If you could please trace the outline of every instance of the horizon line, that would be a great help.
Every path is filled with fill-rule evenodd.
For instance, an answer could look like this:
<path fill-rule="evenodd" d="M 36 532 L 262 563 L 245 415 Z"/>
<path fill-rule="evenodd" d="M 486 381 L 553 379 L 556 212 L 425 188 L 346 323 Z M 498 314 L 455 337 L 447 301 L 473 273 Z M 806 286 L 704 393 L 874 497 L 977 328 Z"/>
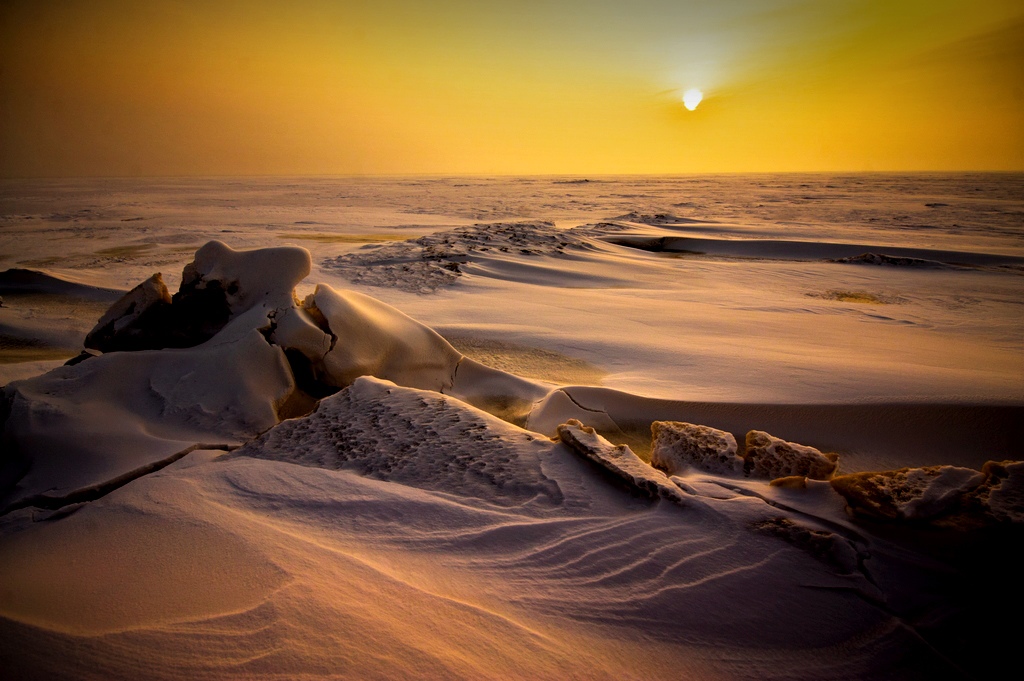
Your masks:
<path fill-rule="evenodd" d="M 22 175 L 0 176 L 0 181 L 51 180 L 130 180 L 256 178 L 335 178 L 358 179 L 427 177 L 438 178 L 529 178 L 569 177 L 585 180 L 592 178 L 660 177 L 727 176 L 785 175 L 959 175 L 976 174 L 1001 175 L 1024 174 L 1024 168 L 1019 169 L 905 170 L 790 170 L 768 171 L 762 170 L 738 171 L 637 172 L 605 172 L 593 173 L 571 172 L 517 173 L 497 172 L 493 173 L 477 172 L 336 173 L 216 173 L 105 175 Z"/>

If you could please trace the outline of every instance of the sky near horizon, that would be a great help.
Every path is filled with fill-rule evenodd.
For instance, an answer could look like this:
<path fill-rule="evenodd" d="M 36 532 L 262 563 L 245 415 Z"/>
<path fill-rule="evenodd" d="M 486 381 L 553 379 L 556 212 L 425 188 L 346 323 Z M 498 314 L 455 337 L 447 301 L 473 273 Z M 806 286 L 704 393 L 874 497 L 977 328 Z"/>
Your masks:
<path fill-rule="evenodd" d="M 291 2 L 212 0 L 64 0 L 60 2 L 0 2 L 0 177 L 294 174 L 558 174 L 909 170 L 1024 170 L 1024 7 L 1019 0 L 590 0 L 521 0 L 517 2 L 381 0 L 372 3 L 302 0 Z M 682 93 L 691 88 L 703 90 L 705 100 L 692 112 L 683 108 Z"/>

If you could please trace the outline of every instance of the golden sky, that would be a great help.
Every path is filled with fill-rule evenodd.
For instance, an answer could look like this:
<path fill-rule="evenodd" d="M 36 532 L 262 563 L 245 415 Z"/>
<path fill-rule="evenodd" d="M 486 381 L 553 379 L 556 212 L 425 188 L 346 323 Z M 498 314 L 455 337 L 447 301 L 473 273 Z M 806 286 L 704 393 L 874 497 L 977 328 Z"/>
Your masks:
<path fill-rule="evenodd" d="M 1017 0 L 526 0 L 516 2 L 391 0 L 369 2 L 226 0 L 5 0 L 0 3 L 0 176 L 485 173 L 489 174 L 738 172 L 840 170 L 1024 170 L 1024 4 Z M 696 112 L 682 107 L 682 92 L 696 86 L 706 94 Z"/>

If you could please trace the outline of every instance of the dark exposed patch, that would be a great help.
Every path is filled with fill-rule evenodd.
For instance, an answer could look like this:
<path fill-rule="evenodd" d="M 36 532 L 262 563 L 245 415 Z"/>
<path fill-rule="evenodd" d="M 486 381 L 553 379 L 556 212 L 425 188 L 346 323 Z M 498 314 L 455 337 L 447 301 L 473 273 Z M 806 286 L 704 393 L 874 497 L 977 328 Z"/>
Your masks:
<path fill-rule="evenodd" d="M 312 361 L 296 348 L 288 348 L 283 351 L 290 366 L 297 388 L 301 390 L 314 399 L 320 399 L 338 392 L 341 388 L 321 382 L 318 377 Z"/>
<path fill-rule="evenodd" d="M 941 269 L 950 268 L 954 265 L 942 262 L 920 258 L 896 256 L 878 253 L 865 253 L 851 257 L 831 259 L 827 262 L 850 264 L 863 264 L 926 268 Z"/>
<path fill-rule="evenodd" d="M 228 298 L 234 288 L 237 292 L 237 284 L 229 284 L 226 288 L 219 280 L 205 281 L 194 280 L 182 283 L 181 289 L 172 297 L 171 303 L 159 301 L 148 307 L 130 326 L 114 331 L 114 319 L 100 329 L 94 329 L 85 340 L 86 347 L 108 352 L 194 347 L 210 339 L 226 325 L 230 317 Z"/>
<path fill-rule="evenodd" d="M 877 305 L 898 304 L 907 302 L 905 299 L 895 295 L 880 293 L 872 293 L 864 291 L 843 290 L 831 289 L 822 293 L 806 293 L 807 296 L 842 302 Z"/>
<path fill-rule="evenodd" d="M 96 255 L 115 258 L 129 258 L 141 255 L 155 248 L 157 244 L 151 243 L 145 243 L 143 244 L 135 244 L 113 247 L 96 251 Z"/>
<path fill-rule="evenodd" d="M 64 364 L 64 366 L 73 366 L 99 355 L 99 353 L 87 349 L 82 351 L 76 356 L 68 360 Z"/>

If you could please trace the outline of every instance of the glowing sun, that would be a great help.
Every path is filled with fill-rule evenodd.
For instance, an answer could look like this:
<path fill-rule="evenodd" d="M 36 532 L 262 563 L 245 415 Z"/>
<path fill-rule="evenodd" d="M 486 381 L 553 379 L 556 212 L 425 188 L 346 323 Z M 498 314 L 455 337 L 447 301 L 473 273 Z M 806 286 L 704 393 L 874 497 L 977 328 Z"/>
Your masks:
<path fill-rule="evenodd" d="M 694 88 L 686 91 L 683 95 L 683 102 L 685 107 L 690 111 L 695 110 L 703 98 L 703 93 L 698 89 Z"/>

